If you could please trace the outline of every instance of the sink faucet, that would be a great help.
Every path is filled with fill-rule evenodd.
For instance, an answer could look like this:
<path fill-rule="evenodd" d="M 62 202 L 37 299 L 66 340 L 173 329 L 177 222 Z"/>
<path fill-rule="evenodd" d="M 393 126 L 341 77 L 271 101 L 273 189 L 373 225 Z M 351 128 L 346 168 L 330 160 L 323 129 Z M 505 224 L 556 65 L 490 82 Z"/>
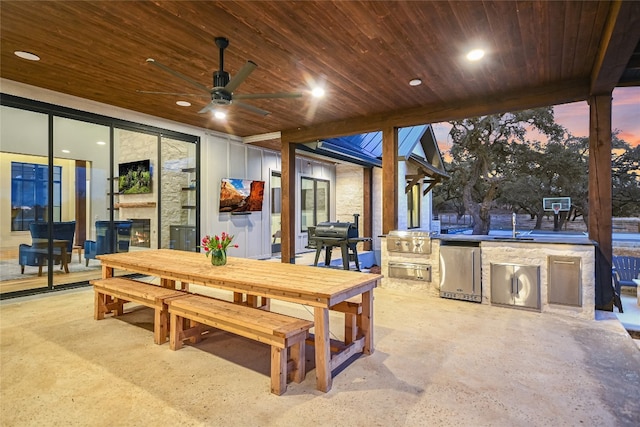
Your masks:
<path fill-rule="evenodd" d="M 512 213 L 512 238 L 516 238 L 517 234 L 518 234 L 516 231 L 516 212 Z"/>

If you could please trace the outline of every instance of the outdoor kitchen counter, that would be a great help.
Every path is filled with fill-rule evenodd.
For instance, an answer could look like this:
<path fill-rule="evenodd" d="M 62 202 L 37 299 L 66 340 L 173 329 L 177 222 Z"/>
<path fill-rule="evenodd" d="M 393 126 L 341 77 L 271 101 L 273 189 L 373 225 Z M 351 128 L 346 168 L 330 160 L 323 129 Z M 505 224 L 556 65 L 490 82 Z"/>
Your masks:
<path fill-rule="evenodd" d="M 495 297 L 498 287 L 492 292 L 492 285 L 498 286 L 499 269 L 524 267 L 535 270 L 533 282 L 538 292 L 534 306 L 525 307 L 535 311 L 555 313 L 592 320 L 595 316 L 595 255 L 597 243 L 582 235 L 524 235 L 514 239 L 510 235 L 441 235 L 431 236 L 430 253 L 426 254 L 400 253 L 387 250 L 387 238 L 381 238 L 383 287 L 409 289 L 427 292 L 435 297 L 440 297 L 442 268 L 441 248 L 460 246 L 476 247 L 480 249 L 481 303 L 498 306 Z M 399 263 L 428 266 L 430 273 L 430 280 L 410 280 L 394 277 L 390 274 L 389 265 L 395 265 Z M 520 308 L 517 301 L 512 305 L 501 303 L 500 307 Z M 462 259 L 457 259 L 457 268 L 461 268 Z"/>

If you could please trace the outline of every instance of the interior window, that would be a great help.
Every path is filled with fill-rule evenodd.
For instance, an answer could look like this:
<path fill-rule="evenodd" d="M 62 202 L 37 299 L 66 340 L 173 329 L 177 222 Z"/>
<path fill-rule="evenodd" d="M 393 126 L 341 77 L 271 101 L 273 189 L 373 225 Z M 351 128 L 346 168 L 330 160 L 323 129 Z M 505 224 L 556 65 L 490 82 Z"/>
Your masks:
<path fill-rule="evenodd" d="M 301 184 L 301 231 L 306 232 L 309 226 L 314 226 L 319 223 L 329 221 L 329 196 L 330 182 L 326 180 L 304 177 L 303 176 Z"/>
<path fill-rule="evenodd" d="M 11 162 L 11 202 L 12 216 L 11 231 L 28 231 L 30 223 L 37 221 L 47 221 L 48 191 L 48 165 L 17 162 Z M 62 170 L 61 166 L 53 166 L 54 210 L 54 221 L 60 221 L 61 182 Z"/>

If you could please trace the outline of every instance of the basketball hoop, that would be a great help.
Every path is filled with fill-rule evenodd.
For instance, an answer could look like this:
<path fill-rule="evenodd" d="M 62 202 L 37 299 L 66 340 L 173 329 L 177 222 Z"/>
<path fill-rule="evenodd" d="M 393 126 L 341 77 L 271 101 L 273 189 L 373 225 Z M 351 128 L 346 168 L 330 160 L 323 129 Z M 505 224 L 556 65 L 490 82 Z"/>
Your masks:
<path fill-rule="evenodd" d="M 552 209 L 554 213 L 554 215 L 558 215 L 561 209 L 561 203 L 553 203 L 552 205 Z"/>

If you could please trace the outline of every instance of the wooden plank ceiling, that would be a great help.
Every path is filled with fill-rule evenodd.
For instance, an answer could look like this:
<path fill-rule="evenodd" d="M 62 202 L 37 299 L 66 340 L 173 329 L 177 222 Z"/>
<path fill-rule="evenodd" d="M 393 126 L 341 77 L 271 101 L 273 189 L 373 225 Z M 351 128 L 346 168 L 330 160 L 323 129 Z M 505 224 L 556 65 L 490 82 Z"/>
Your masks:
<path fill-rule="evenodd" d="M 370 130 L 386 125 L 410 125 L 468 115 L 587 99 L 594 81 L 605 87 L 620 78 L 638 43 L 638 2 L 578 1 L 437 1 L 316 2 L 84 1 L 1 1 L 1 78 L 12 80 L 188 124 L 245 137 L 280 131 L 299 142 Z M 250 104 L 272 112 L 264 117 L 231 105 L 224 123 L 198 111 L 209 102 L 206 98 L 143 94 L 139 90 L 198 94 L 193 86 L 145 62 L 150 57 L 211 88 L 212 74 L 219 66 L 219 53 L 213 38 L 226 36 L 231 42 L 225 53 L 225 69 L 233 75 L 250 59 L 259 66 L 238 88 L 235 94 L 306 91 L 315 84 L 323 84 L 328 94 L 319 101 L 307 95 L 298 99 L 246 100 Z M 480 46 L 488 51 L 485 60 L 473 64 L 463 58 L 468 49 Z M 19 49 L 40 55 L 39 62 L 24 61 L 13 54 Z M 174 103 L 181 98 L 193 102 L 191 107 L 179 107 Z M 422 78 L 423 84 L 414 88 L 407 83 L 413 78 Z M 607 50 L 610 43 L 616 50 Z"/>

